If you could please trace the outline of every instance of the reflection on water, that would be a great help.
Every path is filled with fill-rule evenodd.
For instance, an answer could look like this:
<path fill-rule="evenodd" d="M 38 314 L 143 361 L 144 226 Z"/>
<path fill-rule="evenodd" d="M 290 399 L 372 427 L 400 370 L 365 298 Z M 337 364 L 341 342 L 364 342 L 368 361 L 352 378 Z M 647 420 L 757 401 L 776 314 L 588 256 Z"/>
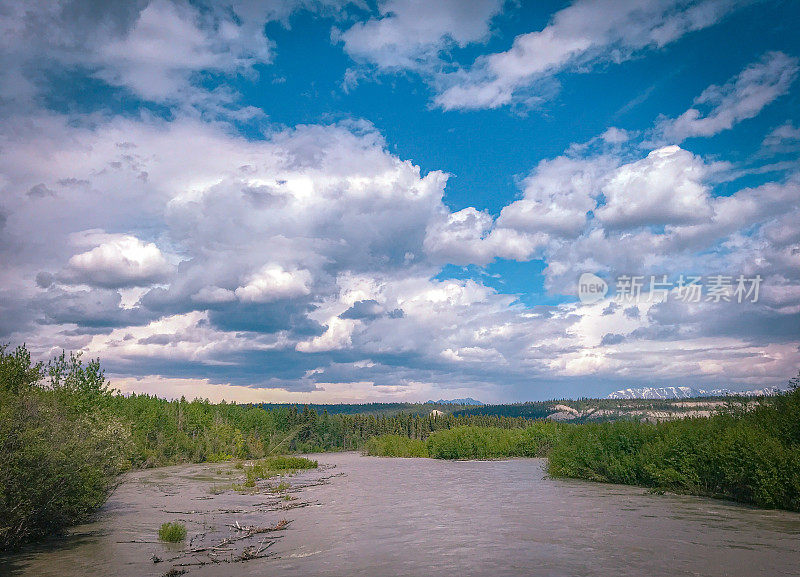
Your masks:
<path fill-rule="evenodd" d="M 373 458 L 347 453 L 314 456 L 322 463 L 334 465 L 336 469 L 302 473 L 298 479 L 342 473 L 323 485 L 308 487 L 298 497 L 313 506 L 282 511 L 254 512 L 264 501 L 264 495 L 212 494 L 209 487 L 225 481 L 226 466 L 189 466 L 133 473 L 114 495 L 96 523 L 78 528 L 73 538 L 26 552 L 0 565 L 0 571 L 23 575 L 163 575 L 171 565 L 151 562 L 152 554 L 168 558 L 168 546 L 152 542 L 159 523 L 177 518 L 185 519 L 190 536 L 230 522 L 269 524 L 284 516 L 294 521 L 273 548 L 276 557 L 233 565 L 225 564 L 189 568 L 191 576 L 252 575 L 492 575 L 629 575 L 634 576 L 721 575 L 800 575 L 800 514 L 759 510 L 707 499 L 669 495 L 651 495 L 640 488 L 544 478 L 544 460 L 533 459 L 486 462 L 451 462 L 434 460 Z"/>

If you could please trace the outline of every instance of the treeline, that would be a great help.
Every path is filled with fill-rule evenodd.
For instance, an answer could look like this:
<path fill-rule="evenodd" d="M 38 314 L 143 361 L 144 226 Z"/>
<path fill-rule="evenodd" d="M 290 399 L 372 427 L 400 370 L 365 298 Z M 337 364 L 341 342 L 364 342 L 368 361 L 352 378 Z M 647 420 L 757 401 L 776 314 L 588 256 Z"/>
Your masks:
<path fill-rule="evenodd" d="M 360 415 L 393 416 L 401 413 L 422 416 L 428 415 L 434 409 L 444 412 L 455 412 L 454 409 L 464 408 L 464 405 L 442 404 L 429 402 L 425 403 L 390 402 L 378 402 L 374 403 L 347 403 L 325 404 L 279 403 L 265 403 L 258 405 L 265 409 L 270 410 L 295 407 L 298 411 L 306 407 L 320 414 L 326 411 L 330 414 Z"/>
<path fill-rule="evenodd" d="M 431 433 L 425 441 L 394 435 L 385 435 L 373 437 L 366 441 L 363 451 L 366 455 L 400 457 L 429 457 L 443 459 L 492 459 L 514 457 L 542 457 L 547 455 L 559 438 L 562 426 L 555 422 L 539 421 L 522 428 L 511 428 L 505 429 L 488 426 L 460 426 Z"/>
<path fill-rule="evenodd" d="M 581 412 L 591 409 L 598 411 L 608 411 L 613 413 L 639 411 L 675 411 L 685 399 L 596 399 L 580 398 L 530 402 L 498 405 L 488 405 L 464 407 L 451 412 L 456 416 L 483 415 L 513 417 L 538 420 L 543 419 L 557 411 L 556 405 L 564 405 Z M 702 397 L 701 402 L 723 401 L 727 403 L 739 402 L 739 398 L 725 397 Z M 594 414 L 592 420 L 603 420 Z M 574 422 L 585 422 L 580 417 Z M 620 417 L 612 417 L 606 420 L 615 420 Z"/>
<path fill-rule="evenodd" d="M 414 415 L 403 413 L 395 415 L 355 414 L 329 414 L 326 409 L 320 413 L 309 407 L 284 406 L 272 407 L 256 404 L 213 404 L 204 400 L 188 401 L 184 399 L 170 401 L 146 395 L 116 396 L 106 399 L 111 412 L 130 426 L 131 449 L 130 458 L 133 465 L 139 467 L 159 466 L 182 462 L 196 462 L 256 458 L 277 452 L 318 452 L 361 449 L 367 439 L 379 435 L 392 434 L 414 439 L 425 439 L 434 431 L 462 426 L 489 426 L 507 429 L 524 427 L 531 422 L 525 419 L 493 416 Z"/>

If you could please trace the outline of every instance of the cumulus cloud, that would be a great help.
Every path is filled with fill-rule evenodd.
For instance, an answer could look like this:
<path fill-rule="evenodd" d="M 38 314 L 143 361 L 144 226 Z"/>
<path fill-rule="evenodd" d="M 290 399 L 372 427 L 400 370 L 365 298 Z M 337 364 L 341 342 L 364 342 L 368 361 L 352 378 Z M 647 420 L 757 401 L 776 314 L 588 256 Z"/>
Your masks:
<path fill-rule="evenodd" d="M 274 48 L 264 36 L 264 22 L 288 18 L 298 4 L 235 3 L 230 8 L 158 0 L 85 12 L 70 3 L 38 7 L 1 21 L 3 50 L 24 36 L 33 40 L 26 55 L 4 51 L 2 94 L 41 94 L 42 80 L 31 74 L 31 61 L 54 63 L 73 73 L 79 60 L 89 65 L 88 75 L 172 108 L 169 115 L 62 114 L 38 109 L 5 116 L 0 131 L 0 261 L 0 334 L 5 340 L 24 340 L 41 356 L 62 345 L 97 355 L 131 388 L 158 384 L 185 392 L 194 383 L 204 395 L 216 386 L 243 399 L 421 399 L 450 388 L 455 396 L 504 399 L 573 392 L 600 392 L 620 379 L 697 379 L 781 382 L 796 357 L 800 294 L 799 175 L 795 171 L 747 189 L 730 184 L 724 196 L 713 188 L 737 169 L 673 145 L 642 152 L 635 132 L 613 127 L 556 157 L 539 161 L 520 182 L 519 196 L 495 213 L 469 206 L 454 210 L 444 202 L 448 173 L 423 169 L 397 154 L 376 128 L 363 120 L 272 129 L 257 137 L 241 135 L 230 122 L 211 122 L 170 102 L 204 93 L 215 77 L 250 74 L 271 58 Z M 517 38 L 510 52 L 486 57 L 448 79 L 476 91 L 475 108 L 512 103 L 540 80 L 566 70 L 588 70 L 599 62 L 620 61 L 711 24 L 735 7 L 731 2 L 579 2 L 557 13 L 545 29 Z M 487 40 L 499 3 L 429 5 L 396 1 L 380 4 L 377 15 L 341 34 L 344 47 L 356 60 L 381 69 L 444 70 L 447 50 Z M 632 305 L 574 303 L 575 282 L 581 272 L 594 271 L 610 282 L 619 273 L 670 274 L 698 270 L 764 276 L 763 303 L 746 310 L 705 303 L 695 309 L 658 301 Z M 497 278 L 453 279 L 444 265 L 488 266 L 498 259 L 541 259 L 546 289 L 561 304 L 526 306 Z M 751 71 L 704 96 L 702 119 L 739 121 L 758 108 L 758 98 L 740 108 L 733 101 L 770 75 Z M 768 137 L 780 143 L 794 137 L 789 123 Z M 411 18 L 412 11 L 425 9 L 427 18 Z M 759 64 L 774 69 L 775 55 Z"/>
<path fill-rule="evenodd" d="M 650 152 L 646 158 L 620 167 L 610 175 L 609 180 L 602 189 L 607 201 L 594 212 L 606 226 L 614 228 L 650 225 L 683 224 L 702 222 L 712 215 L 709 187 L 703 183 L 711 171 L 701 159 L 677 146 L 669 146 Z"/>
<path fill-rule="evenodd" d="M 798 72 L 798 59 L 779 52 L 771 52 L 766 54 L 758 61 L 748 66 L 737 76 L 721 86 L 711 85 L 695 99 L 694 106 L 675 119 L 662 119 L 655 129 L 665 140 L 678 143 L 690 137 L 708 137 L 730 129 L 737 123 L 757 116 L 766 106 L 787 93 Z"/>
<path fill-rule="evenodd" d="M 734 311 L 706 308 L 683 327 L 657 303 L 638 306 L 638 316 L 627 306 L 564 304 L 527 309 L 508 295 L 474 280 L 436 279 L 443 263 L 486 263 L 495 258 L 544 258 L 548 285 L 555 292 L 570 293 L 580 272 L 666 274 L 702 265 L 769 277 L 776 287 L 747 324 L 781 326 L 800 305 L 798 298 L 797 176 L 715 198 L 707 187 L 720 167 L 678 147 L 663 148 L 643 157 L 624 158 L 608 152 L 586 157 L 564 156 L 541 162 L 521 183 L 522 195 L 496 216 L 471 208 L 453 212 L 442 201 L 448 176 L 435 171 L 428 173 L 388 152 L 382 137 L 369 124 L 353 123 L 282 130 L 259 142 L 235 136 L 217 126 L 186 119 L 171 122 L 113 119 L 99 125 L 77 126 L 47 116 L 38 118 L 0 161 L 10 218 L 1 252 L 11 265 L 2 272 L 4 287 L 20 287 L 15 301 L 0 293 L 5 308 L 28 311 L 38 324 L 27 340 L 40 351 L 65 342 L 101 356 L 114 372 L 254 386 L 333 399 L 339 391 L 363 382 L 401 399 L 432 387 L 468 389 L 502 397 L 539 379 L 593 378 L 600 388 L 619 379 L 649 378 L 665 346 L 671 351 L 670 362 L 659 361 L 659 375 L 674 379 L 684 361 L 702 378 L 718 378 L 722 366 L 731 380 L 748 378 L 749 364 L 757 357 L 760 377 L 775 379 L 789 365 L 788 334 L 746 338 Z M 156 281 L 157 263 L 170 260 L 158 246 L 181 258 L 166 276 L 124 307 L 119 287 Z M 41 212 L 41 199 L 27 194 L 34 182 L 53 188 L 52 211 Z M 97 230 L 131 230 L 131 222 L 151 222 L 154 244 L 132 234 Z M 29 243 L 39 228 L 49 229 L 53 243 Z M 700 329 L 715 318 L 730 319 L 717 332 Z M 73 273 L 88 289 L 65 285 L 66 270 Z"/>
<path fill-rule="evenodd" d="M 555 14 L 547 26 L 541 30 L 517 36 L 508 51 L 480 56 L 468 70 L 452 74 L 439 82 L 445 89 L 434 99 L 443 109 L 470 109 L 497 108 L 511 103 L 523 91 L 536 89 L 537 83 L 564 70 L 589 69 L 598 62 L 621 62 L 646 49 L 658 49 L 691 32 L 713 25 L 740 4 L 734 0 L 708 0 L 692 3 L 675 0 L 579 0 Z"/>
<path fill-rule="evenodd" d="M 512 203 L 502 209 L 497 226 L 533 233 L 542 232 L 552 236 L 573 237 L 579 234 L 586 226 L 589 211 L 593 210 L 597 204 L 596 198 L 601 187 L 607 178 L 609 170 L 617 164 L 612 157 L 602 156 L 591 158 L 575 158 L 563 156 L 554 159 L 541 161 L 537 167 L 523 182 L 523 198 Z"/>
<path fill-rule="evenodd" d="M 352 332 L 355 326 L 355 322 L 350 319 L 345 319 L 338 317 L 331 317 L 328 321 L 326 329 L 324 333 L 309 340 L 298 342 L 296 345 L 296 350 L 306 353 L 314 353 L 349 348 L 352 343 Z"/>
<path fill-rule="evenodd" d="M 458 212 L 445 214 L 442 218 L 434 220 L 429 226 L 425 236 L 424 248 L 429 255 L 441 263 L 464 264 L 486 264 L 499 257 L 520 260 L 528 260 L 539 243 L 534 235 L 520 234 L 517 230 L 494 226 L 494 219 L 487 213 L 469 207 Z"/>
<path fill-rule="evenodd" d="M 306 270 L 286 270 L 279 265 L 267 265 L 250 278 L 246 284 L 237 288 L 234 292 L 235 296 L 243 302 L 251 302 L 260 303 L 306 295 L 310 292 L 309 285 L 311 281 L 311 273 Z"/>
<path fill-rule="evenodd" d="M 79 242 L 100 243 L 89 251 L 72 256 L 64 270 L 58 276 L 59 280 L 68 284 L 84 284 L 112 288 L 150 285 L 166 279 L 172 271 L 172 267 L 157 246 L 153 243 L 145 243 L 131 235 L 111 235 L 91 231 L 77 235 Z"/>

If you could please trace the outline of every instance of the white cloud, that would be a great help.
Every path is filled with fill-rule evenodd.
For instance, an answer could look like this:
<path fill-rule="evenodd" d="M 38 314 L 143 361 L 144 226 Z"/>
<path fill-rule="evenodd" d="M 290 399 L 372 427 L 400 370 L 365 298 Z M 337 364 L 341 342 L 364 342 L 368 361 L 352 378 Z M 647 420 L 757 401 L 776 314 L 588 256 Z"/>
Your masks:
<path fill-rule="evenodd" d="M 346 319 L 342 319 L 338 317 L 331 317 L 327 322 L 327 328 L 323 334 L 310 340 L 298 342 L 296 348 L 299 352 L 312 353 L 343 349 L 351 347 L 352 341 L 352 333 L 357 321 Z"/>
<path fill-rule="evenodd" d="M 58 276 L 59 280 L 72 284 L 85 284 L 113 288 L 149 285 L 166 279 L 173 269 L 155 243 L 145 243 L 131 235 L 112 235 L 87 231 L 91 234 L 82 234 L 77 237 L 82 241 L 101 242 L 89 251 L 72 256 L 63 272 Z"/>
<path fill-rule="evenodd" d="M 510 104 L 522 91 L 535 88 L 537 83 L 566 69 L 588 70 L 593 64 L 604 61 L 619 62 L 629 59 L 641 50 L 660 48 L 676 40 L 687 33 L 713 25 L 740 3 L 733 0 L 707 0 L 692 4 L 676 0 L 579 0 L 555 14 L 549 24 L 541 30 L 517 36 L 510 50 L 479 57 L 469 70 L 453 74 L 441 80 L 444 89 L 436 98 L 436 103 L 444 109 L 472 109 L 495 108 Z"/>
<path fill-rule="evenodd" d="M 442 0 L 435 2 L 427 2 L 423 0 L 384 0 L 378 4 L 379 17 L 356 23 L 337 37 L 344 42 L 344 50 L 352 57 L 360 61 L 371 63 L 382 69 L 425 69 L 435 65 L 441 51 L 454 45 L 462 47 L 468 44 L 486 40 L 489 34 L 489 22 L 501 9 L 503 0 Z"/>
<path fill-rule="evenodd" d="M 111 84 L 127 87 L 146 99 L 159 101 L 172 100 L 182 93 L 189 82 L 191 73 L 201 70 L 227 72 L 244 71 L 256 62 L 267 62 L 270 57 L 269 43 L 265 37 L 256 39 L 259 44 L 249 45 L 240 43 L 241 26 L 232 21 L 224 20 L 213 26 L 204 26 L 200 12 L 188 4 L 163 0 L 153 0 L 139 15 L 133 27 L 122 38 L 115 38 L 97 48 L 96 63 L 99 67 L 97 75 Z"/>
<path fill-rule="evenodd" d="M 260 303 L 306 295 L 310 293 L 309 286 L 312 280 L 311 273 L 307 270 L 286 270 L 278 264 L 265 266 L 248 280 L 247 284 L 239 287 L 234 291 L 236 297 L 243 302 L 251 302 Z"/>
<path fill-rule="evenodd" d="M 270 64 L 273 57 L 273 42 L 264 35 L 267 22 L 279 20 L 288 25 L 288 18 L 295 11 L 303 9 L 334 14 L 342 7 L 339 1 L 280 0 L 273 2 L 234 1 L 193 3 L 186 0 L 147 0 L 136 2 L 103 2 L 87 3 L 81 0 L 41 3 L 9 0 L 0 12 L 0 93 L 6 104 L 28 109 L 49 88 L 47 78 L 66 72 L 77 78 L 89 76 L 128 90 L 140 98 L 212 117 L 250 118 L 263 113 L 256 108 L 238 105 L 238 94 L 226 84 L 215 82 L 209 75 L 254 77 L 257 73 L 256 65 Z"/>
<path fill-rule="evenodd" d="M 761 146 L 772 148 L 778 148 L 787 145 L 795 145 L 800 142 L 800 127 L 795 127 L 790 121 L 772 130 L 764 139 Z"/>
<path fill-rule="evenodd" d="M 587 221 L 587 213 L 595 208 L 597 204 L 596 198 L 611 169 L 616 165 L 614 158 L 603 156 L 592 158 L 573 158 L 562 156 L 554 159 L 541 161 L 537 167 L 523 182 L 523 198 L 514 202 L 503 208 L 497 222 L 499 227 L 510 228 L 531 233 L 541 232 L 550 235 L 566 237 L 576 236 L 585 228 Z"/>
<path fill-rule="evenodd" d="M 607 227 L 620 228 L 651 225 L 684 224 L 706 221 L 712 214 L 709 187 L 703 183 L 711 171 L 700 158 L 677 146 L 669 146 L 650 152 L 646 158 L 620 167 L 612 174 L 602 190 L 607 202 L 594 212 Z"/>
<path fill-rule="evenodd" d="M 746 68 L 737 76 L 721 86 L 711 85 L 695 99 L 694 106 L 675 119 L 661 119 L 657 125 L 656 130 L 666 141 L 678 143 L 690 137 L 708 137 L 730 129 L 739 122 L 757 116 L 766 106 L 787 93 L 798 72 L 798 59 L 779 52 L 770 52 Z M 708 108 L 707 112 L 702 112 L 700 108 Z"/>

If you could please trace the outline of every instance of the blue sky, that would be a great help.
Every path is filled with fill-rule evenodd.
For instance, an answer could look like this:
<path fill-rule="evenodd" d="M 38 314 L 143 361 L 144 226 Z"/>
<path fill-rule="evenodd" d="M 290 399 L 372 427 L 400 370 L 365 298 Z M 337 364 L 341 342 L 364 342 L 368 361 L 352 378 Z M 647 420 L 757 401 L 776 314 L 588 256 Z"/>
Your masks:
<path fill-rule="evenodd" d="M 794 2 L 578 0 L 574 2 L 302 2 L 142 1 L 110 6 L 86 1 L 37 6 L 7 0 L 0 10 L 0 151 L 0 341 L 26 342 L 43 358 L 64 347 L 100 357 L 121 390 L 251 401 L 384 401 L 471 396 L 487 401 L 518 401 L 567 396 L 601 395 L 622 387 L 684 384 L 738 389 L 785 383 L 800 365 L 800 175 L 799 6 Z M 647 291 L 637 302 L 615 302 L 619 275 L 668 275 L 670 281 L 688 275 L 760 278 L 757 302 L 683 301 L 676 290 L 660 300 Z M 584 272 L 596 274 L 611 287 L 606 299 L 592 303 L 579 300 L 577 279 Z"/>

